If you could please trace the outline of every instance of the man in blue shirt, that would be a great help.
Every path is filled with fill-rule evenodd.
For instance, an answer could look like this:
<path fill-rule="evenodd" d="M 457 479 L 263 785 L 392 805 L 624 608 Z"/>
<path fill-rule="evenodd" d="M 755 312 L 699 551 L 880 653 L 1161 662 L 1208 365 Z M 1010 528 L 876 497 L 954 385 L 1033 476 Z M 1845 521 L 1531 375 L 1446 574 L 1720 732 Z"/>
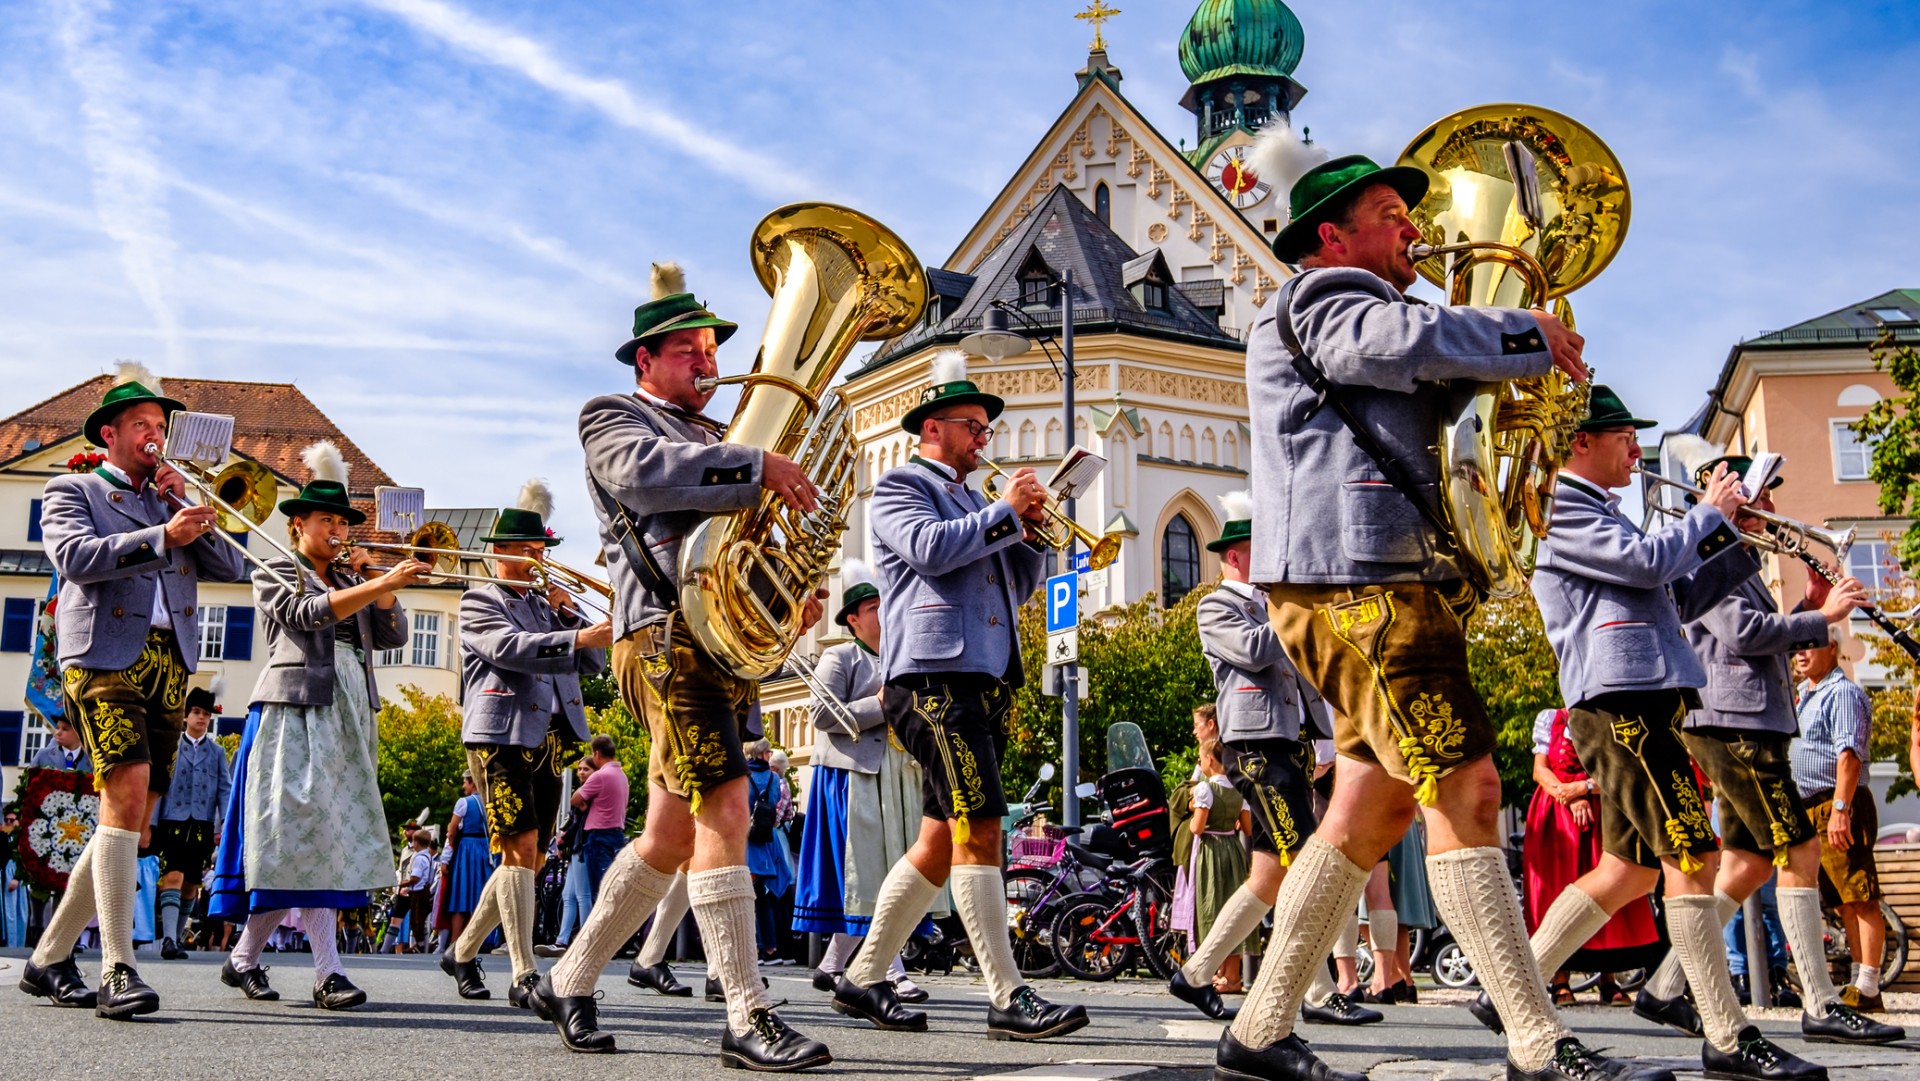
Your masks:
<path fill-rule="evenodd" d="M 212 861 L 231 788 L 231 763 L 226 751 L 208 734 L 217 706 L 213 690 L 197 688 L 187 692 L 184 731 L 180 737 L 170 789 L 156 809 L 152 843 L 162 868 L 157 907 L 160 923 L 162 959 L 183 959 L 187 953 L 180 945 L 179 925 L 183 909 L 190 912 L 203 876 Z"/>

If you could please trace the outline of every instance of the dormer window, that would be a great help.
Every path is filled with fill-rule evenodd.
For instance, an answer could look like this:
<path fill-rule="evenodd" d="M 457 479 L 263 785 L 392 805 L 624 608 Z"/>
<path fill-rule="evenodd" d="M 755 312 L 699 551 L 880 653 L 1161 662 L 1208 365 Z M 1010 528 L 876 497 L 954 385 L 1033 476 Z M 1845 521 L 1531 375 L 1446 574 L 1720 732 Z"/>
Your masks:
<path fill-rule="evenodd" d="M 1137 303 L 1146 311 L 1165 314 L 1169 309 L 1169 292 L 1171 277 L 1164 259 L 1157 249 L 1127 262 L 1122 268 L 1122 281 Z"/>
<path fill-rule="evenodd" d="M 1055 276 L 1051 269 L 1039 255 L 1038 251 L 1032 251 L 1017 276 L 1020 289 L 1020 303 L 1022 307 L 1052 307 L 1054 302 L 1053 285 Z"/>
<path fill-rule="evenodd" d="M 1141 302 L 1144 308 L 1154 311 L 1165 311 L 1167 307 L 1166 292 L 1166 285 L 1149 280 L 1141 282 Z"/>

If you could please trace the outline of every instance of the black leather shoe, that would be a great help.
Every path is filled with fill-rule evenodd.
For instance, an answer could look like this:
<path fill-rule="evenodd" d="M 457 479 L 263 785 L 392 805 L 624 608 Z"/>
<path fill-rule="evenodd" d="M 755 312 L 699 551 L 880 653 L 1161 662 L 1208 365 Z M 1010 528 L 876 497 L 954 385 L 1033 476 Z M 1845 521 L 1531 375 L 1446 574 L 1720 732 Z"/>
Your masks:
<path fill-rule="evenodd" d="M 275 1001 L 279 999 L 279 993 L 270 987 L 266 974 L 268 970 L 266 966 L 258 966 L 245 972 L 234 969 L 230 956 L 223 965 L 219 978 L 223 984 L 240 989 L 247 999 L 261 1001 Z"/>
<path fill-rule="evenodd" d="M 1411 1005 L 1419 1003 L 1417 988 L 1412 982 L 1404 980 L 1397 982 L 1389 987 L 1386 992 L 1389 1002 L 1397 1002 Z"/>
<path fill-rule="evenodd" d="M 172 938 L 166 937 L 161 941 L 160 953 L 162 960 L 178 960 L 186 958 L 187 953 L 178 946 Z"/>
<path fill-rule="evenodd" d="M 1802 1014 L 1802 1037 L 1809 1042 L 1821 1042 L 1867 1044 L 1885 1044 L 1905 1039 L 1905 1032 L 1903 1028 L 1878 1022 L 1841 1003 L 1833 1003 L 1821 1017 Z"/>
<path fill-rule="evenodd" d="M 1168 982 L 1168 991 L 1175 997 L 1193 1006 L 1206 1016 L 1216 1020 L 1231 1021 L 1237 1014 L 1237 1009 L 1227 1006 L 1218 992 L 1210 983 L 1197 986 L 1190 984 L 1185 977 L 1182 969 L 1176 967 Z"/>
<path fill-rule="evenodd" d="M 75 961 L 71 957 L 43 968 L 27 961 L 19 986 L 20 990 L 33 996 L 51 999 L 55 1005 L 73 1008 L 94 1008 L 97 1001 L 96 993 L 86 986 Z"/>
<path fill-rule="evenodd" d="M 1384 1014 L 1379 1011 L 1357 1005 L 1346 995 L 1336 992 L 1328 998 L 1324 1005 L 1316 1006 L 1303 1002 L 1302 1015 L 1305 1020 L 1319 1023 L 1352 1026 L 1365 1025 L 1384 1021 Z"/>
<path fill-rule="evenodd" d="M 1787 972 L 1784 968 L 1772 968 L 1770 972 L 1770 985 L 1774 1006 L 1786 1008 L 1803 1008 L 1803 999 L 1788 983 Z"/>
<path fill-rule="evenodd" d="M 541 975 L 536 971 L 531 971 L 522 975 L 508 987 L 508 1000 L 511 1007 L 526 1009 L 531 1007 L 531 993 L 537 985 Z"/>
<path fill-rule="evenodd" d="M 879 1029 L 890 1031 L 926 1031 L 927 1015 L 923 1012 L 904 1009 L 898 1001 L 891 983 L 884 980 L 865 989 L 854 984 L 843 975 L 837 979 L 831 1006 L 836 1012 L 867 1021 Z"/>
<path fill-rule="evenodd" d="M 153 1013 L 159 1008 L 159 997 L 157 992 L 142 981 L 133 966 L 118 962 L 103 972 L 101 986 L 96 997 L 95 1011 L 97 1016 L 117 1020 L 126 1020 L 138 1015 Z"/>
<path fill-rule="evenodd" d="M 1304 1039 L 1291 1034 L 1263 1049 L 1251 1049 L 1239 1042 L 1228 1027 L 1223 1033 L 1217 1047 L 1214 1081 L 1366 1081 L 1364 1075 L 1333 1069 L 1313 1055 Z"/>
<path fill-rule="evenodd" d="M 824 1044 L 806 1037 L 789 1027 L 769 1008 L 757 1008 L 750 1012 L 748 1033 L 736 1036 L 726 1025 L 721 1044 L 721 1062 L 724 1067 L 762 1072 L 792 1072 L 824 1066 L 832 1061 L 831 1053 Z"/>
<path fill-rule="evenodd" d="M 637 960 L 630 965 L 627 981 L 630 985 L 651 989 L 663 996 L 676 997 L 691 997 L 692 989 L 679 983 L 670 967 L 664 962 L 651 966 L 642 966 Z"/>
<path fill-rule="evenodd" d="M 1588 1049 L 1575 1038 L 1567 1037 L 1556 1042 L 1554 1052 L 1547 1063 L 1537 1071 L 1522 1070 L 1509 1060 L 1506 1074 L 1508 1081 L 1674 1081 L 1673 1071 L 1658 1067 L 1643 1067 L 1631 1060 L 1606 1058 Z"/>
<path fill-rule="evenodd" d="M 450 950 L 440 954 L 439 968 L 456 981 L 457 992 L 462 999 L 481 1000 L 490 999 L 490 991 L 485 985 L 482 969 L 478 958 L 465 962 L 457 961 Z"/>
<path fill-rule="evenodd" d="M 313 992 L 313 1002 L 320 1008 L 330 1010 L 344 1010 L 354 1008 L 366 1002 L 366 994 L 341 973 L 331 973 Z"/>
<path fill-rule="evenodd" d="M 1710 1044 L 1703 1044 L 1702 1057 L 1705 1078 L 1727 1081 L 1828 1081 L 1828 1072 L 1826 1068 L 1799 1058 L 1765 1039 L 1757 1027 L 1749 1026 L 1737 1034 L 1735 1051 L 1722 1053 Z"/>
<path fill-rule="evenodd" d="M 725 1002 L 725 996 L 720 980 L 709 976 L 704 983 L 704 996 L 706 1002 Z"/>
<path fill-rule="evenodd" d="M 831 994 L 835 989 L 839 973 L 830 973 L 817 968 L 811 971 L 811 980 L 813 988 L 817 991 Z"/>
<path fill-rule="evenodd" d="M 1662 999 L 1643 989 L 1636 996 L 1633 1008 L 1634 1014 L 1646 1020 L 1672 1027 L 1683 1033 L 1698 1038 L 1703 1037 L 1703 1027 L 1696 1008 L 1686 998 L 1684 994 L 1671 999 Z"/>
<path fill-rule="evenodd" d="M 1751 1007 L 1751 990 L 1750 979 L 1745 973 L 1731 975 L 1731 981 L 1737 1000 L 1742 1007 Z"/>
<path fill-rule="evenodd" d="M 923 988 L 910 984 L 903 990 L 902 983 L 907 981 L 896 981 L 892 983 L 897 1000 L 903 1003 L 914 1004 L 930 1001 L 931 995 Z"/>
<path fill-rule="evenodd" d="M 1476 997 L 1467 1004 L 1468 1011 L 1484 1026 L 1496 1034 L 1504 1034 L 1504 1024 L 1486 991 L 1482 990 Z"/>
<path fill-rule="evenodd" d="M 536 1016 L 553 1023 L 567 1049 L 580 1053 L 611 1053 L 616 1050 L 612 1035 L 597 1030 L 597 1004 L 596 995 L 561 997 L 554 991 L 550 977 L 542 976 L 532 988 L 528 1002 Z"/>
<path fill-rule="evenodd" d="M 1084 1006 L 1049 1003 L 1029 986 L 1022 986 L 1014 991 L 1008 1006 L 1004 1009 L 990 1006 L 988 1017 L 988 1038 L 995 1040 L 1042 1040 L 1067 1034 L 1086 1026 L 1089 1021 Z"/>

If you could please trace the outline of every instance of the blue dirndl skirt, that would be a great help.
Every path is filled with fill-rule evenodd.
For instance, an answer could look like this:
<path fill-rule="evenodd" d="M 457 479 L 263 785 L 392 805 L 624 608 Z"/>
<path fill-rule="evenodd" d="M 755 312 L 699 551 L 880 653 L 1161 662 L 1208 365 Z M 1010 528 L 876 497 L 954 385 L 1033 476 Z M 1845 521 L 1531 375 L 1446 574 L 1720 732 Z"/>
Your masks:
<path fill-rule="evenodd" d="M 245 878 L 245 791 L 252 748 L 259 730 L 261 707 L 257 702 L 250 709 L 232 767 L 232 784 L 212 874 L 208 880 L 208 916 L 228 922 L 243 922 L 252 914 L 290 908 L 304 907 L 346 910 L 367 906 L 369 894 L 363 890 L 248 890 Z"/>
<path fill-rule="evenodd" d="M 844 905 L 846 832 L 849 773 L 844 768 L 815 766 L 812 774 L 799 856 L 794 907 L 793 930 L 798 933 L 864 933 L 849 931 Z"/>
<path fill-rule="evenodd" d="M 452 913 L 471 913 L 476 910 L 482 893 L 495 866 L 488 839 L 484 836 L 462 835 L 448 868 L 447 893 L 447 912 Z"/>

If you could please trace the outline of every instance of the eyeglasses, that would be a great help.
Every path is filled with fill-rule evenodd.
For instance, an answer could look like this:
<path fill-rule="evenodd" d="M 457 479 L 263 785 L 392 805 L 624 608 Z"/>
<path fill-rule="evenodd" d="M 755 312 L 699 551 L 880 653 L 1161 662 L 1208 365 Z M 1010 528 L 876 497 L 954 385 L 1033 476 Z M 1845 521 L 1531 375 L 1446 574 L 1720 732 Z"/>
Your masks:
<path fill-rule="evenodd" d="M 937 422 L 945 424 L 954 423 L 967 425 L 969 431 L 973 438 L 991 442 L 994 432 L 989 426 L 968 418 L 932 418 Z"/>

